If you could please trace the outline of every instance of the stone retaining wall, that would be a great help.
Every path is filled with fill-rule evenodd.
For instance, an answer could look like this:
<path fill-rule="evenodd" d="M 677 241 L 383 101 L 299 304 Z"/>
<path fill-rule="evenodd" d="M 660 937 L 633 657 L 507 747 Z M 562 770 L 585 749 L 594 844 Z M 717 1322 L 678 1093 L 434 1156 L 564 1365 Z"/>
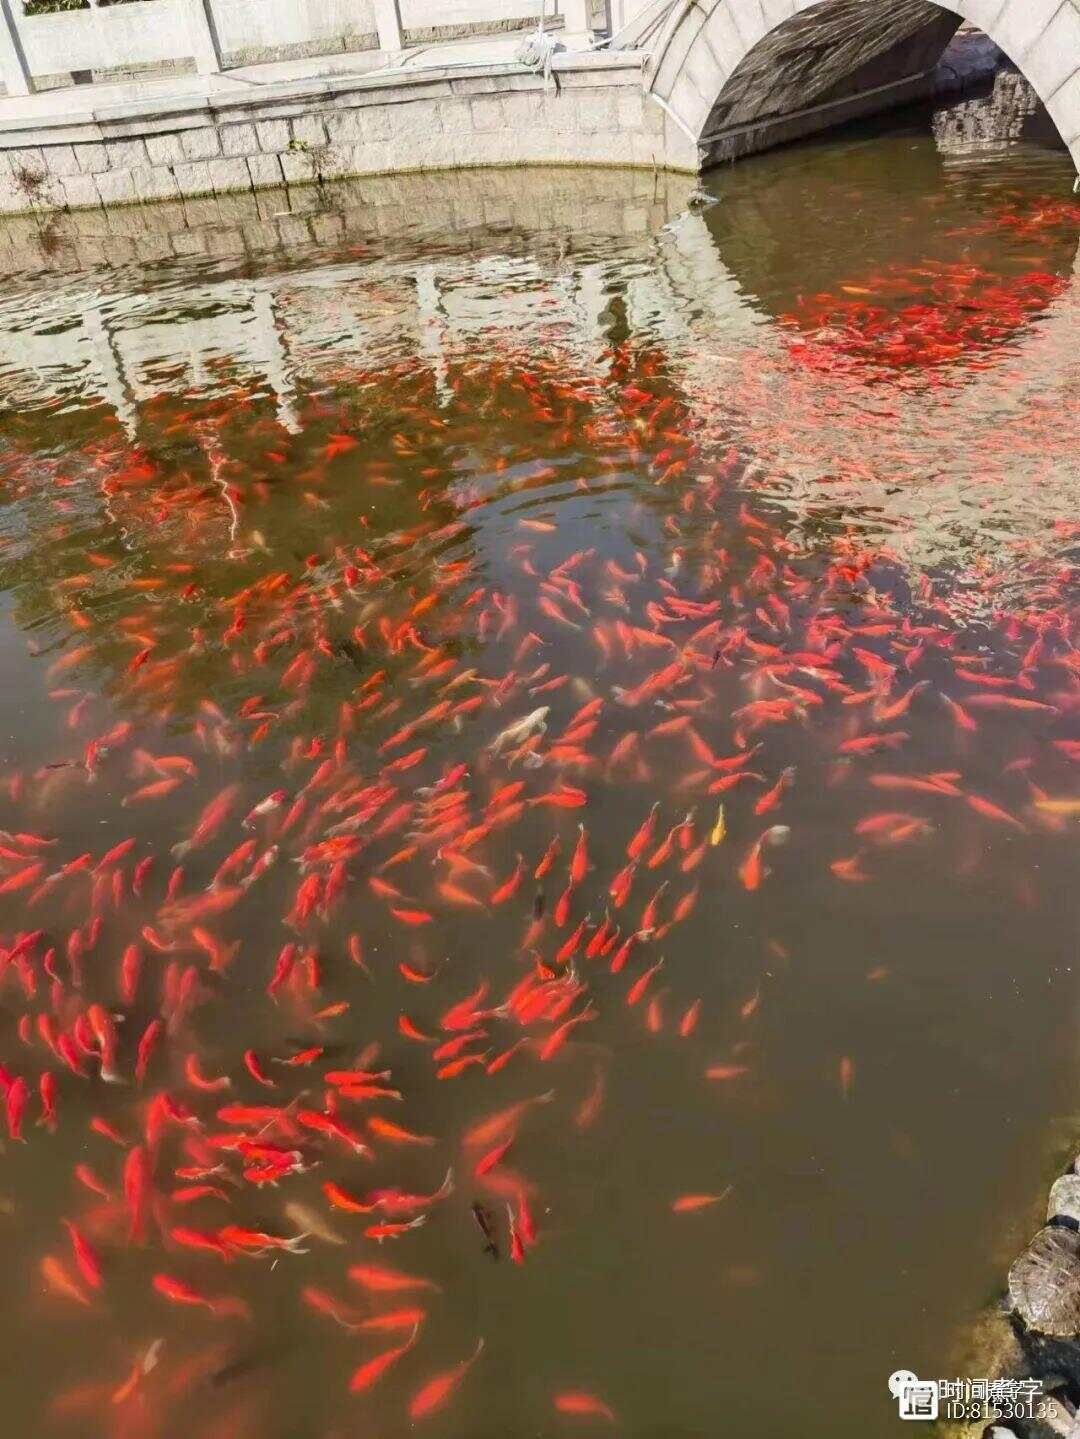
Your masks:
<path fill-rule="evenodd" d="M 904 102 L 953 92 L 991 74 L 998 51 L 979 38 L 970 64 L 948 50 L 941 63 L 907 77 L 905 64 L 926 59 L 944 32 L 935 18 L 926 45 L 896 59 L 896 44 L 886 47 L 887 64 L 857 66 L 853 76 L 829 86 L 808 109 L 796 110 L 790 74 L 776 104 L 723 83 L 724 67 L 712 56 L 712 81 L 699 75 L 693 88 L 697 107 L 688 119 L 684 91 L 705 38 L 674 35 L 653 54 L 635 50 L 558 52 L 549 78 L 510 62 L 345 73 L 168 97 L 148 92 L 133 103 L 58 115 L 48 123 L 9 117 L 0 130 L 0 213 L 43 213 L 331 182 L 340 178 L 499 166 L 554 165 L 638 167 L 687 173 Z M 1080 129 L 1073 138 L 1068 82 L 1055 86 L 1052 74 L 1042 89 L 1051 92 L 1050 111 L 1080 159 Z M 901 34 L 899 49 L 921 42 L 923 9 L 941 15 L 927 0 L 908 0 L 915 39 Z M 841 4 L 848 24 L 853 0 L 801 0 L 805 19 L 836 14 L 828 5 Z M 749 45 L 732 73 L 767 62 L 775 52 L 763 41 L 759 50 Z M 1078 27 L 1075 48 L 1080 55 L 1080 16 L 1066 3 L 1067 18 Z M 1057 70 L 1072 65 L 1070 32 Z M 1029 49 L 1036 82 L 1040 74 L 1037 42 Z M 853 36 L 864 49 L 873 39 L 856 29 Z M 707 0 L 714 23 L 722 0 Z M 720 117 L 720 129 L 708 131 L 711 116 Z M 799 64 L 814 69 L 810 52 Z M 1058 33 L 1048 23 L 1042 38 Z"/>
<path fill-rule="evenodd" d="M 0 211 L 74 209 L 323 182 L 344 177 L 482 166 L 534 164 L 614 165 L 696 171 L 697 153 L 684 135 L 641 90 L 639 56 L 566 56 L 550 82 L 514 67 L 476 67 L 475 71 L 425 71 L 413 77 L 352 76 L 261 89 L 241 99 L 157 102 L 136 112 L 88 115 L 45 129 L 0 133 Z"/>

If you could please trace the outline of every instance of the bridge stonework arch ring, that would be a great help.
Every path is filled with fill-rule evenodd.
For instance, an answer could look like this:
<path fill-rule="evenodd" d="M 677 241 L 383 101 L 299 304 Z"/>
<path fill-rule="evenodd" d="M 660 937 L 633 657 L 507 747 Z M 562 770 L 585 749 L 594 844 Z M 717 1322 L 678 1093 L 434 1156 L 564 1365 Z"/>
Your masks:
<path fill-rule="evenodd" d="M 677 0 L 652 48 L 646 79 L 649 93 L 673 119 L 694 152 L 687 167 L 698 168 L 816 130 L 833 123 L 929 93 L 928 80 L 958 26 L 965 20 L 978 28 L 1005 53 L 1035 89 L 1080 169 L 1080 0 L 847 0 Z"/>

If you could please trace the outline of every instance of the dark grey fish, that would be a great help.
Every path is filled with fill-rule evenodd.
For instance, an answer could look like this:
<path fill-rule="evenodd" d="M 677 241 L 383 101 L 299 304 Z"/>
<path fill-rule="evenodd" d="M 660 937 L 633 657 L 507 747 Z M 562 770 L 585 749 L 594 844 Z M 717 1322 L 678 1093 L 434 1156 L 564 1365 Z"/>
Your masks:
<path fill-rule="evenodd" d="M 500 1253 L 496 1237 L 494 1215 L 478 1202 L 472 1202 L 471 1209 L 473 1216 L 485 1239 L 484 1252 L 491 1255 L 494 1260 L 499 1260 Z"/>

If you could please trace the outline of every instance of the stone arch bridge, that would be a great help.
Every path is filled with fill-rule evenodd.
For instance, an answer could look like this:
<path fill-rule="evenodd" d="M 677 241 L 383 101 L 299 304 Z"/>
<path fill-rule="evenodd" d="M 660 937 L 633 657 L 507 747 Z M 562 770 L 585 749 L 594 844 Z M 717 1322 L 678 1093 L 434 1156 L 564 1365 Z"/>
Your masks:
<path fill-rule="evenodd" d="M 644 81 L 647 92 L 679 128 L 689 158 L 700 168 L 926 94 L 936 85 L 931 79 L 958 27 L 965 21 L 981 30 L 1012 61 L 1037 92 L 1080 168 L 1080 0 L 653 0 L 613 38 L 614 47 L 645 51 Z"/>
<path fill-rule="evenodd" d="M 0 213 L 91 208 L 152 200 L 177 200 L 412 171 L 547 165 L 633 167 L 690 172 L 905 102 L 963 88 L 981 73 L 988 76 L 1002 51 L 1035 88 L 1080 169 L 1080 0 L 602 0 L 613 21 L 609 35 L 591 29 L 599 0 L 558 0 L 559 28 L 522 48 L 520 36 L 499 34 L 452 44 L 408 44 L 415 32 L 399 21 L 443 0 L 342 0 L 349 17 L 366 5 L 379 22 L 378 48 L 231 69 L 220 45 L 194 43 L 212 33 L 207 18 L 261 12 L 270 0 L 153 0 L 45 15 L 15 14 L 22 0 L 0 2 L 0 73 L 8 92 L 0 98 Z M 116 51 L 126 35 L 128 61 L 168 53 L 195 55 L 196 72 L 116 84 L 94 82 L 31 92 L 38 71 L 69 68 Z M 545 0 L 467 0 L 486 13 L 516 9 L 530 26 Z M 307 0 L 280 0 L 308 24 L 318 7 Z M 986 36 L 953 38 L 964 21 Z M 147 10 L 147 24 L 132 26 L 129 12 Z"/>

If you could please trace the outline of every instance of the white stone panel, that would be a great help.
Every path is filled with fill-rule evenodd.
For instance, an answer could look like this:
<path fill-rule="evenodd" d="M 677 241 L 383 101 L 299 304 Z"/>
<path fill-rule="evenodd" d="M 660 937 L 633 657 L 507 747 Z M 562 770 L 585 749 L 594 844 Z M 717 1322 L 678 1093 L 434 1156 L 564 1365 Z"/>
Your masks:
<path fill-rule="evenodd" d="M 726 4 L 722 4 L 714 11 L 707 28 L 707 34 L 710 47 L 727 74 L 731 73 L 745 56 L 750 48 L 743 38 Z"/>
<path fill-rule="evenodd" d="M 781 23 L 792 16 L 795 12 L 795 5 L 794 0 L 761 0 L 762 8 L 766 22 L 770 29 Z"/>
<path fill-rule="evenodd" d="M 690 50 L 708 21 L 708 17 L 698 8 L 694 8 L 684 18 L 668 39 L 666 47 L 655 63 L 652 87 L 660 94 L 666 96 L 674 84 Z M 712 0 L 714 9 L 721 0 Z"/>
<path fill-rule="evenodd" d="M 201 129 L 185 131 L 181 137 L 181 143 L 186 158 L 190 160 L 203 160 L 217 157 L 221 152 L 221 144 L 218 131 L 210 126 Z"/>
<path fill-rule="evenodd" d="M 179 134 L 171 134 L 148 136 L 145 143 L 150 163 L 156 166 L 166 166 L 181 162 L 186 159 Z"/>
<path fill-rule="evenodd" d="M 321 41 L 339 40 L 350 36 L 375 34 L 377 29 L 372 0 L 214 0 L 214 12 L 222 49 L 226 52 L 256 47 L 270 48 Z"/>
<path fill-rule="evenodd" d="M 726 10 L 730 15 L 747 49 L 757 43 L 771 27 L 767 24 L 762 7 L 762 0 L 726 0 Z"/>
<path fill-rule="evenodd" d="M 1028 51 L 1024 59 L 1024 74 L 1042 98 L 1049 98 L 1080 66 L 1080 10 L 1065 2 L 1040 38 Z"/>
<path fill-rule="evenodd" d="M 712 105 L 720 93 L 728 73 L 718 62 L 704 36 L 690 51 L 683 72 L 688 75 L 701 95 Z"/>
<path fill-rule="evenodd" d="M 1017 64 L 1021 63 L 1027 51 L 1042 35 L 1060 4 L 1060 0 L 1007 0 L 1004 8 L 994 25 L 992 38 Z"/>
<path fill-rule="evenodd" d="M 131 173 L 127 171 L 105 171 L 95 177 L 98 189 L 102 202 L 107 205 L 133 203 L 139 198 L 135 190 Z"/>
<path fill-rule="evenodd" d="M 1080 169 L 1080 70 L 1077 70 L 1046 102 L 1048 111 L 1059 131 L 1071 149 Z"/>
<path fill-rule="evenodd" d="M 714 99 L 705 99 L 688 76 L 684 74 L 679 77 L 671 91 L 668 101 L 670 108 L 694 135 L 700 135 L 714 103 Z"/>
<path fill-rule="evenodd" d="M 400 0 L 399 11 L 403 28 L 407 30 L 446 26 L 473 25 L 497 19 L 503 20 L 518 19 L 539 20 L 540 0 L 507 0 L 502 4 L 493 4 L 491 0 Z M 549 17 L 554 7 L 549 4 L 548 11 Z"/>
<path fill-rule="evenodd" d="M 943 0 L 945 7 L 953 10 L 988 34 L 996 24 L 1007 0 Z"/>
<path fill-rule="evenodd" d="M 30 74 L 38 75 L 97 69 L 126 64 L 155 63 L 193 55 L 185 0 L 141 0 L 135 3 L 17 18 L 17 26 Z"/>
<path fill-rule="evenodd" d="M 48 171 L 51 175 L 66 177 L 79 175 L 80 171 L 79 164 L 73 147 L 69 145 L 60 145 L 43 147 L 43 157 Z"/>

